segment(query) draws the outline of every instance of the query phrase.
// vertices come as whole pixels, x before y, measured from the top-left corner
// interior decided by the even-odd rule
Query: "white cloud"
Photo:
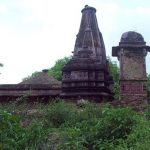
[[[99,7],[100,9],[98,10],[104,12],[106,14],[111,14],[109,13],[113,14],[117,13],[120,9],[118,4],[116,3],[103,3],[105,2],[101,3],[100,2]]]
[[[137,7],[136,10],[137,13],[144,15],[149,15],[150,17],[150,7]]]
[[[6,5],[5,4],[1,4],[0,7],[0,11],[1,15],[2,13],[6,13],[7,9]]]

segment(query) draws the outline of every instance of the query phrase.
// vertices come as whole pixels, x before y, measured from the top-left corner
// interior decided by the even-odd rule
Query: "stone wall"
[[[7,102],[9,100],[14,100],[19,97],[25,96],[30,97],[30,100],[37,99],[47,100],[51,98],[57,98],[61,92],[61,87],[57,85],[41,84],[3,84],[5,85],[0,85],[0,102]]]

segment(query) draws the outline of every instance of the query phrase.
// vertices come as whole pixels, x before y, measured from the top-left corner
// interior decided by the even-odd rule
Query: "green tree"
[[[4,64],[0,63],[0,67],[3,67],[3,65]]]
[[[55,62],[54,66],[48,69],[49,70],[48,73],[49,75],[54,77],[56,79],[60,81],[62,80],[62,69],[66,63],[70,60],[71,57],[65,57],[61,59],[59,59]],[[40,72],[36,71],[35,72],[28,76],[22,79],[24,81],[30,79],[32,77],[38,76]]]
[[[114,95],[115,93],[114,97],[115,99],[119,99],[120,92],[118,91],[120,91],[119,80],[119,66],[118,68],[117,63],[112,61],[110,57],[108,57],[107,60],[108,60],[108,64],[110,73],[113,78],[114,84]]]
[[[67,65],[67,63],[70,59],[72,57],[65,57],[61,59],[59,59],[56,61],[54,66],[49,69],[49,75],[54,77],[56,79],[60,81],[62,80],[62,68],[63,68],[66,63]]]
[[[32,77],[38,76],[40,72],[35,71],[35,72],[28,76],[22,79],[22,81],[24,81],[30,79]]]

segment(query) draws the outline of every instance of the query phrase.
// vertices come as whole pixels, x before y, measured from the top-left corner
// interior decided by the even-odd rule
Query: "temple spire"
[[[77,55],[78,51],[80,51],[83,47],[91,47],[93,52],[93,57],[94,57],[102,64],[106,64],[106,56],[105,47],[102,35],[99,29],[96,16],[96,9],[87,5],[82,9],[82,17],[80,26],[79,31],[77,35],[77,36],[74,49],[74,55]]]
[[[94,100],[99,101],[99,102],[104,100],[111,100],[113,97],[112,87],[113,83],[112,78],[109,73],[108,71],[108,67],[106,57],[104,44],[103,40],[102,35],[99,30],[95,13],[96,13],[96,9],[92,7],[90,7],[86,5],[84,9],[82,9],[82,17],[79,32],[77,35],[73,56],[67,64],[63,67],[62,72],[62,91],[61,95],[63,98],[76,99],[82,98]]]

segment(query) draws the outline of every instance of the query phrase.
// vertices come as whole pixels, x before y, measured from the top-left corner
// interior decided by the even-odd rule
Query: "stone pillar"
[[[146,46],[146,42],[144,42],[144,40],[141,34],[131,31],[130,31],[123,34],[120,41],[119,46],[115,47],[112,48],[112,56],[117,56],[120,64],[120,93],[121,103],[125,106],[129,106],[136,110],[141,111],[147,106],[147,91],[146,84],[147,80],[146,67],[145,58],[147,54],[148,51],[150,51],[150,47]]]

